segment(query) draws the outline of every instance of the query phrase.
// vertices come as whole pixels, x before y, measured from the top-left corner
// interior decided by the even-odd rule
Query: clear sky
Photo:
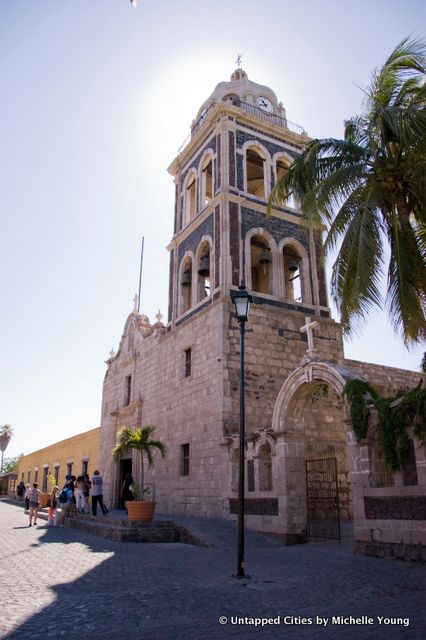
[[[5,456],[29,452],[99,425],[104,363],[112,346],[116,350],[138,286],[140,238],[146,236],[141,310],[153,320],[159,308],[166,317],[168,282],[168,254],[166,247],[172,236],[174,187],[167,168],[187,134],[198,109],[220,81],[229,80],[238,53],[243,53],[243,67],[253,81],[270,86],[287,108],[287,118],[303,126],[312,137],[342,136],[344,119],[360,111],[363,89],[374,67],[381,64],[396,44],[408,34],[425,35],[426,3],[414,0],[214,0],[139,0],[137,8],[131,8],[129,0],[0,0],[0,360],[0,424],[11,423],[15,433]],[[383,315],[377,315],[346,347],[347,357],[417,370],[423,350],[406,351]]]

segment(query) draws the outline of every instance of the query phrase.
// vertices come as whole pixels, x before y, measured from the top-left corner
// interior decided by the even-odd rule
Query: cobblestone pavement
[[[179,520],[210,538],[211,548],[177,544],[157,544],[117,543],[67,528],[27,527],[28,520],[20,507],[0,501],[0,637],[15,640],[36,640],[40,638],[62,638],[73,640],[123,640],[127,638],[149,640],[213,640],[227,638],[310,640],[424,639],[426,628],[426,565],[353,556],[348,545],[322,543],[285,547],[259,534],[247,533],[246,564],[251,580],[238,580],[230,576],[236,567],[235,528],[231,522],[185,518]],[[332,617],[364,617],[363,624],[344,624],[342,619],[332,621]],[[261,617],[274,619],[262,627],[249,623]],[[399,624],[380,624],[378,617],[400,619]],[[317,616],[329,620],[326,627],[317,620]],[[227,618],[227,624],[218,623],[221,616]]]

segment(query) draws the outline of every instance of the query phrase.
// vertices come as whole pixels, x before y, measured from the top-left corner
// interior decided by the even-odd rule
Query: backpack
[[[59,495],[59,502],[62,504],[67,503],[69,500],[69,489],[65,487],[65,488],[62,489]]]

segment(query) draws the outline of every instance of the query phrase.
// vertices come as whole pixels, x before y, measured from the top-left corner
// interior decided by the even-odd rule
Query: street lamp
[[[238,320],[240,329],[240,419],[239,442],[239,496],[238,500],[239,504],[238,509],[238,551],[237,572],[235,577],[240,578],[244,578],[248,577],[244,571],[244,503],[245,497],[244,464],[245,438],[245,416],[244,377],[244,352],[245,344],[244,340],[245,332],[245,324],[249,317],[250,304],[253,300],[251,295],[247,291],[243,281],[238,292],[231,292],[231,299],[235,307],[236,316]]]

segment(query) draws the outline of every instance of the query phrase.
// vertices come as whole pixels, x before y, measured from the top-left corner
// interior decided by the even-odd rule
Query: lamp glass
[[[238,320],[246,321],[248,319],[250,304],[250,295],[246,292],[240,292],[235,295],[233,299]]]

